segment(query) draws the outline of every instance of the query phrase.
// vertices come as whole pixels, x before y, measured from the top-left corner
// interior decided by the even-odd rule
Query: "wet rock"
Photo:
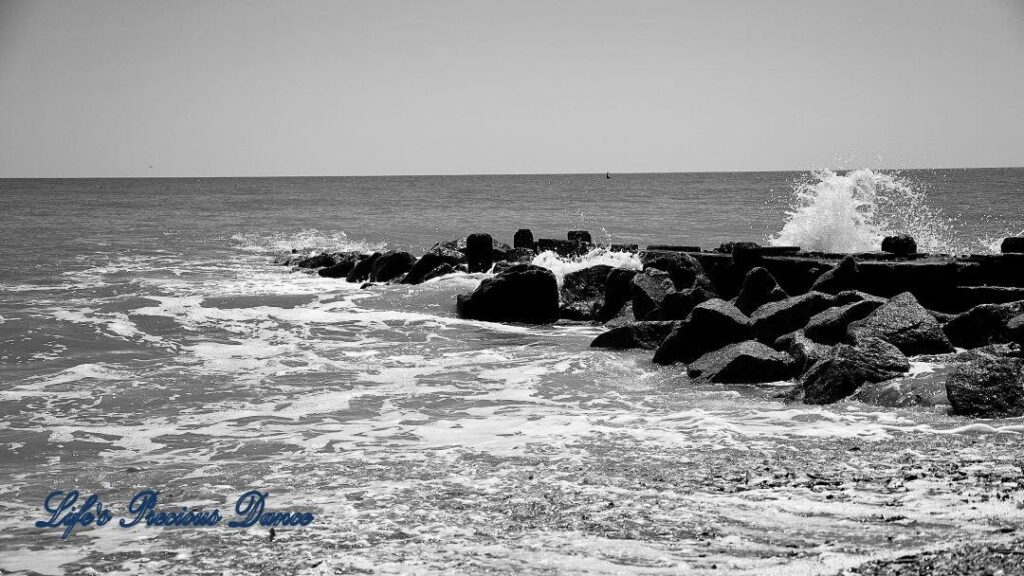
[[[1010,320],[1007,325],[1008,333],[1010,340],[1015,343],[1024,348],[1024,315],[1020,315]]]
[[[635,275],[631,281],[631,291],[633,310],[636,320],[645,320],[650,315],[656,317],[662,302],[667,294],[675,290],[674,285],[668,272],[653,268],[649,268]]]
[[[381,257],[382,253],[378,252],[373,253],[360,259],[355,265],[346,277],[346,281],[354,283],[361,282],[368,280],[372,271],[374,263]]]
[[[776,280],[769,271],[761,267],[755,267],[748,272],[744,278],[740,291],[735,300],[736,307],[743,313],[748,315],[761,306],[767,303],[778,301],[788,298],[788,294],[779,286]]]
[[[568,232],[567,237],[568,241],[578,243],[585,243],[589,244],[593,242],[592,237],[590,232],[585,230],[572,230]]]
[[[466,237],[466,254],[469,273],[487,272],[493,265],[493,255],[494,245],[492,237],[488,234],[484,233],[474,233]]]
[[[558,319],[559,305],[559,296],[557,282],[553,273],[545,268],[529,264],[517,264],[495,276],[484,280],[473,293],[460,295],[457,299],[457,312],[460,317],[487,321],[514,322],[537,324],[552,323]]]
[[[814,315],[832,306],[834,302],[834,296],[818,292],[807,292],[809,293],[762,305],[751,314],[751,326],[756,337],[763,342],[773,342],[781,335],[803,328]]]
[[[321,277],[334,278],[345,278],[352,269],[358,263],[362,256],[360,254],[351,252],[339,253],[334,255],[333,264],[319,270],[318,273]]]
[[[959,415],[993,418],[998,417],[1015,417],[1024,415],[1024,374],[1022,374],[1022,361],[1017,358],[987,358],[983,357],[956,366],[947,379],[946,388],[953,413]]]
[[[752,242],[734,242],[731,249],[732,259],[732,265],[738,269],[743,270],[748,270],[761,264],[763,260],[763,249],[759,244]]]
[[[511,262],[524,263],[531,263],[536,256],[536,252],[531,249],[518,247],[520,248],[513,248],[504,253],[503,256],[504,260]],[[498,260],[497,256],[494,260]]]
[[[851,256],[846,256],[835,267],[821,275],[813,284],[811,290],[831,294],[836,294],[843,291],[853,290],[857,287],[858,266],[855,259]]]
[[[632,322],[622,326],[616,327],[598,336],[592,341],[590,346],[594,348],[623,349],[645,349],[652,350],[657,348],[665,339],[676,323],[668,321],[643,321],[641,322]]]
[[[652,360],[656,363],[666,365],[679,361],[690,362],[708,352],[730,344],[743,341],[750,337],[749,319],[730,303],[720,299],[711,299],[694,307],[689,316],[678,324],[658,348]]]
[[[864,337],[857,346],[843,345],[836,346],[828,355],[817,362],[803,375],[797,390],[805,404],[827,404],[836,402],[851,395],[867,382],[879,382],[891,379],[910,370],[910,364],[906,357],[894,346],[877,338]]]
[[[705,354],[689,365],[687,372],[690,377],[716,383],[730,384],[747,383],[761,383],[785,380],[793,376],[794,360],[786,354],[775,350],[757,341],[744,341]]]
[[[460,271],[448,263],[443,263],[438,266],[423,276],[421,282],[426,282],[433,279]]]
[[[1005,343],[1012,341],[1009,324],[1015,317],[1024,314],[1024,301],[1017,301],[1004,304],[982,304],[974,307],[967,311],[957,315],[943,326],[943,330],[953,345],[966,348],[974,348],[988,344]]]
[[[373,264],[370,274],[369,280],[373,282],[389,282],[397,279],[401,277],[405,274],[413,267],[417,260],[412,254],[402,251],[389,251],[382,254]]]
[[[551,251],[564,258],[576,257],[584,255],[590,250],[591,246],[590,244],[554,239],[539,239],[537,242],[537,252]]]
[[[598,314],[598,320],[607,321],[616,316],[632,300],[631,287],[631,282],[638,272],[634,270],[622,268],[614,268],[609,273],[606,280],[606,289],[604,297],[604,303]],[[630,314],[632,314],[632,308],[630,304]]]
[[[698,261],[692,256],[687,253],[659,251],[643,251],[640,256],[643,270],[655,269],[667,272],[672,280],[674,287],[678,290],[688,289],[692,287],[699,277],[704,276],[703,269]]]
[[[847,339],[847,329],[850,323],[864,318],[883,305],[883,301],[873,299],[860,301],[842,306],[829,308],[811,317],[804,330],[806,336],[812,340],[825,344],[837,344]]]
[[[504,261],[515,262],[519,256],[524,252],[518,251],[507,244],[494,241],[493,243],[491,259],[494,262]],[[532,260],[532,255],[530,259]]]
[[[927,310],[922,307],[911,293],[905,292],[898,295],[863,319],[851,323],[848,328],[849,335],[857,342],[869,337],[876,337],[894,345],[907,355],[953,352],[954,348],[944,333],[939,323]]]
[[[903,256],[917,253],[917,245],[915,240],[912,236],[903,234],[903,235],[888,236],[884,238],[881,244],[881,250],[893,254]]]
[[[321,253],[298,260],[296,264],[299,268],[312,269],[333,266],[336,262],[333,255],[325,253]]]
[[[627,302],[616,315],[605,322],[604,326],[608,328],[613,328],[627,325],[637,321],[633,312],[631,302]]]
[[[659,319],[664,320],[684,320],[698,304],[718,297],[714,292],[708,289],[704,283],[696,281],[693,288],[685,290],[668,292],[662,301],[659,312]]]
[[[791,356],[795,363],[795,374],[802,374],[819,360],[827,356],[832,350],[832,346],[827,345],[816,342],[806,337],[803,331],[795,331],[782,336],[772,346],[777,350],[785,352]]]
[[[520,229],[514,234],[513,241],[513,246],[516,248],[524,248],[534,252],[536,248],[536,243],[534,239],[534,235],[530,229]]]
[[[419,259],[408,272],[403,280],[404,284],[419,284],[426,280],[428,276],[436,269],[446,264],[452,269],[464,260],[464,255],[456,250],[437,245],[430,250]]]
[[[1006,237],[1001,244],[1001,253],[1007,254],[1008,253],[1024,253],[1024,237]]]
[[[607,288],[608,277],[613,268],[608,265],[597,265],[573,272],[565,275],[561,291],[561,307],[560,316],[565,319],[578,320],[596,320],[604,304],[604,300]]]

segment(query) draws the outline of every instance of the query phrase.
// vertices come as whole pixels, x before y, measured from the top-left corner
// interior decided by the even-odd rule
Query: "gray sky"
[[[0,176],[209,176],[600,172],[808,169],[823,166],[956,167],[1024,165],[1024,0],[558,1],[375,1],[352,2],[14,1],[0,0]]]

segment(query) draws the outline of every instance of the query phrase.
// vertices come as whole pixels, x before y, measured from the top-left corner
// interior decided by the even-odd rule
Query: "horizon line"
[[[79,180],[102,179],[106,180],[123,179],[221,179],[302,178],[338,178],[441,177],[504,176],[559,176],[602,175],[598,170],[591,172],[522,172],[518,173],[486,172],[451,173],[416,173],[307,175],[218,175],[156,176],[140,175],[118,176],[0,176],[0,180]],[[703,174],[801,173],[809,173],[819,170],[830,170],[834,172],[846,172],[866,168],[876,171],[930,171],[981,170],[1013,170],[1024,169],[1024,165],[1018,166],[926,167],[873,167],[839,168],[835,167],[761,170],[718,170],[615,172],[606,170],[604,174],[625,175]]]

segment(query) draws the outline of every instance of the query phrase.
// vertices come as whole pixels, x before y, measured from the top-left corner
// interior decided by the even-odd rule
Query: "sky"
[[[239,176],[799,170],[826,167],[959,167],[1024,166],[1024,0],[966,0],[450,1],[292,1],[0,0],[0,177]]]

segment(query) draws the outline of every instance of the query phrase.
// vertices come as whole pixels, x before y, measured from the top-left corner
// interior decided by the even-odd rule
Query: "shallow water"
[[[378,246],[418,249],[468,231],[487,230],[506,241],[520,225],[550,237],[581,226],[617,241],[714,244],[778,230],[789,184],[801,175],[629,175],[607,181],[588,176],[293,180],[111,181],[0,181],[3,298],[0,302],[0,569],[51,574],[100,572],[377,573],[675,573],[685,568],[712,573],[827,574],[866,558],[972,539],[998,539],[1022,520],[1020,420],[972,421],[948,416],[944,408],[890,410],[847,401],[830,407],[789,406],[777,398],[784,387],[694,386],[677,367],[655,367],[648,354],[590,350],[588,343],[601,329],[578,325],[528,327],[463,321],[454,316],[454,296],[472,289],[483,275],[455,275],[417,286],[357,287],[271,265],[271,255],[292,248]],[[44,496],[57,488],[96,492],[118,512],[136,490],[157,488],[166,507],[229,507],[247,489],[269,490],[271,508],[315,511],[310,527],[281,529],[272,543],[265,529],[79,528],[68,539],[34,528]],[[935,204],[949,213],[970,197],[1007,207],[1004,215],[961,215],[961,226],[979,238],[1022,223],[1021,170],[932,173]],[[547,260],[561,271],[581,265]]]

